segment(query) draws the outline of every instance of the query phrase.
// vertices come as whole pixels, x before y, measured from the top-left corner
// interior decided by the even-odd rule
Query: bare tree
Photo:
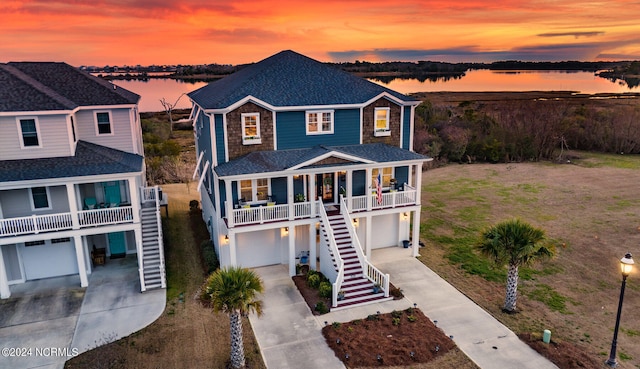
[[[161,103],[165,111],[168,115],[170,126],[170,137],[173,137],[173,125],[172,112],[174,108],[178,103],[181,98],[186,94],[184,93],[183,93],[176,99],[175,103],[172,104],[165,99],[164,97],[160,99],[160,103]]]

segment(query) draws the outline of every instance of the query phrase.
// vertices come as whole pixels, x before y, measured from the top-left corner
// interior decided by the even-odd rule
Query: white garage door
[[[46,278],[67,275],[78,274],[78,270],[75,249],[70,241],[65,242],[53,243],[48,239],[44,245],[23,246],[21,251],[25,274],[27,280]]]
[[[237,261],[240,266],[249,268],[268,265],[281,264],[282,254],[282,242],[280,236],[280,228],[276,229],[254,232],[250,232],[237,234],[236,239],[237,243],[236,252]]]

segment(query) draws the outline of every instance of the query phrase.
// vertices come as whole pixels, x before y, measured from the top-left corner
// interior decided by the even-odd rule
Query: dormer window
[[[333,111],[329,110],[330,111],[310,111],[306,112],[306,131],[307,135],[322,134],[332,134],[334,131],[334,126]]]
[[[379,136],[390,136],[391,132],[389,126],[390,108],[375,108],[374,114],[375,126],[374,132],[374,136],[378,137]]]
[[[113,134],[113,131],[111,121],[111,116],[110,112],[95,112],[95,116],[97,135],[109,135]]]
[[[259,113],[244,113],[241,115],[242,123],[242,139],[244,145],[261,144],[260,129],[260,118]]]
[[[19,120],[19,127],[21,134],[22,138],[21,143],[22,148],[33,147],[41,147],[39,139],[39,127],[36,118],[23,118]]]

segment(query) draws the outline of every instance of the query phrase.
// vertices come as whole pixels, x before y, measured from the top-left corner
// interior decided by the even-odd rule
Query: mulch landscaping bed
[[[334,323],[323,327],[322,332],[329,346],[348,368],[380,366],[403,366],[431,361],[442,356],[456,347],[455,343],[438,328],[418,309],[410,308],[403,311],[396,311],[386,314],[378,314],[346,323]]]
[[[552,339],[548,345],[542,341],[540,334],[526,333],[519,333],[518,337],[536,351],[551,361],[562,369],[603,368],[604,358],[600,361],[593,357],[588,355],[587,351],[583,348],[568,342],[556,342]]]
[[[312,313],[315,315],[321,315],[317,310],[316,312],[315,307],[318,302],[323,302],[326,307],[330,308],[332,304],[331,299],[327,298],[323,298],[319,296],[319,290],[309,287],[306,281],[306,276],[302,275],[292,276],[293,281],[297,288],[300,292]]]

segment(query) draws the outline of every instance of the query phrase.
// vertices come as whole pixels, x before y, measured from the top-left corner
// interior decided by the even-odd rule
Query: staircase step
[[[346,300],[338,301],[338,306],[334,308],[331,308],[331,311],[337,311],[349,308],[375,303],[389,301],[394,299],[390,296],[385,298],[383,293],[382,296],[377,296],[366,299],[356,300]]]

